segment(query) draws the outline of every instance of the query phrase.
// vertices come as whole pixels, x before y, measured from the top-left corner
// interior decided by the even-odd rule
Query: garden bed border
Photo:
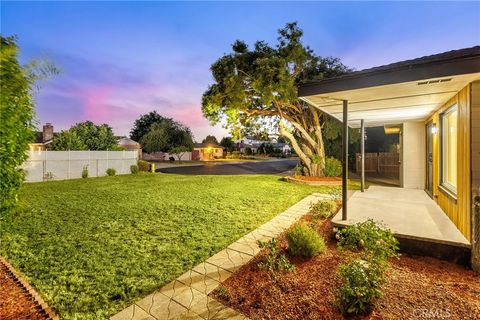
[[[54,320],[60,320],[59,316],[55,312],[43,299],[33,287],[28,283],[23,275],[19,272],[9,263],[8,263],[4,257],[0,256],[0,263],[6,266],[8,272],[12,274],[14,282],[18,284],[22,289],[26,291],[27,295],[31,297],[35,305],[41,310],[38,311],[45,313],[47,319]]]

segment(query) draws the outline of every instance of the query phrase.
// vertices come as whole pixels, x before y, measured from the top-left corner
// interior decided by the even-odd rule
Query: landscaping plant
[[[273,238],[266,242],[262,241],[258,241],[259,248],[265,248],[269,251],[265,256],[263,261],[258,264],[259,269],[263,271],[267,271],[276,279],[278,275],[276,274],[282,271],[286,272],[295,271],[295,265],[291,264],[285,254],[281,253],[281,251],[278,246],[277,239]]]
[[[106,170],[106,174],[109,176],[115,176],[116,172],[117,171],[113,168],[109,168]]]
[[[390,257],[398,257],[398,241],[390,230],[384,227],[380,224],[371,219],[342,229],[337,231],[337,239],[339,239],[338,246],[341,248],[364,250],[368,253],[372,254],[376,257],[382,259],[386,259]]]
[[[324,239],[318,234],[315,230],[304,223],[298,223],[291,228],[287,233],[286,236],[288,243],[288,251],[291,255],[295,256],[299,256],[306,257],[310,258],[320,253],[325,251],[326,247]]]
[[[330,199],[326,199],[318,201],[317,203],[312,203],[310,207],[310,212],[314,218],[327,218],[334,214],[337,208],[337,204],[334,200]]]
[[[337,159],[332,157],[328,157],[325,161],[325,167],[324,172],[325,176],[330,177],[337,177],[341,175],[342,173],[342,167],[341,162]]]
[[[355,259],[339,266],[337,278],[340,285],[336,291],[336,304],[340,311],[345,315],[364,315],[370,313],[373,308],[375,299],[382,297],[381,287],[384,282],[384,272],[386,268],[386,264],[380,263],[373,258],[369,260]]]
[[[139,170],[143,172],[149,172],[150,170],[150,163],[146,161],[142,160],[138,160],[138,162],[137,162]]]
[[[131,173],[133,174],[137,174],[139,172],[139,168],[138,165],[131,165],[130,168]]]
[[[87,165],[83,167],[82,172],[82,178],[88,178],[88,165]]]

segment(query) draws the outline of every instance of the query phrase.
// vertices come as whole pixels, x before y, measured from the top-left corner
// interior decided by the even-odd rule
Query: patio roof
[[[480,80],[480,46],[452,51],[350,73],[339,77],[306,83],[299,88],[299,98],[342,121],[342,106],[343,100],[348,100],[348,124],[352,127],[359,127],[361,118],[365,120],[365,126],[377,126],[402,123],[408,121],[423,121],[434,111],[445,103],[470,82]]]

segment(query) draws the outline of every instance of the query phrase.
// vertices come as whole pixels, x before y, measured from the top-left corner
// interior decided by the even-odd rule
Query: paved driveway
[[[297,162],[296,160],[274,160],[270,161],[249,162],[241,163],[219,163],[213,162],[198,166],[189,166],[179,167],[161,168],[156,170],[157,172],[181,174],[194,175],[228,175],[251,174],[279,174],[291,170],[296,166]]]

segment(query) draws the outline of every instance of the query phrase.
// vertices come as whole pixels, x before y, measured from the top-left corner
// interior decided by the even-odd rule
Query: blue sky
[[[260,39],[275,44],[277,30],[288,22],[297,21],[304,30],[304,43],[310,46],[318,55],[340,57],[345,64],[358,70],[398,61],[480,44],[480,2],[235,2],[1,2],[1,31],[3,35],[17,34],[21,51],[21,60],[25,62],[32,58],[48,58],[63,70],[55,79],[43,83],[37,98],[37,114],[39,123],[52,122],[57,130],[65,129],[77,122],[85,120],[110,124],[118,135],[128,134],[135,119],[141,114],[155,110],[164,115],[172,117],[190,127],[198,141],[212,133],[221,138],[227,132],[219,126],[213,127],[202,116],[200,106],[202,93],[212,81],[209,69],[211,63],[230,50],[230,46],[237,38],[251,43]]]

